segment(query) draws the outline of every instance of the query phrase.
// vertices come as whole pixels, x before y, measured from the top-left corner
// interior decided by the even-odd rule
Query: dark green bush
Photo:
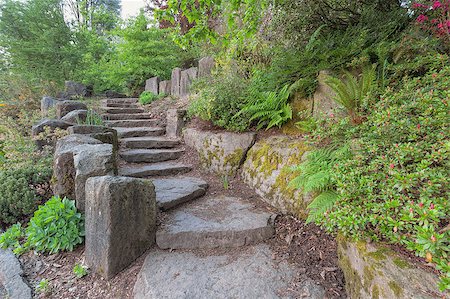
[[[0,170],[0,222],[4,224],[9,224],[14,223],[33,213],[37,206],[42,200],[41,196],[33,189],[36,185],[46,183],[48,182],[51,176],[51,168],[44,168],[40,169],[31,165],[27,165],[26,167],[12,170]]]

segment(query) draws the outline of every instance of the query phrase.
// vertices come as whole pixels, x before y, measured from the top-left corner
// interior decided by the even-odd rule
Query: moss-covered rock
[[[423,299],[434,298],[450,298],[448,293],[443,294],[438,292],[437,284],[439,280],[438,276],[422,268],[418,267],[400,255],[384,245],[362,242],[351,242],[339,235],[338,240],[338,251],[339,263],[344,273],[346,284],[346,288],[349,298],[359,299],[364,298],[419,298]]]
[[[198,152],[201,164],[207,169],[222,175],[234,176],[235,175],[245,159],[246,154],[250,147],[254,144],[256,137],[256,133],[234,133],[228,132],[216,133],[189,128],[183,132],[185,142],[187,145],[193,148]]]
[[[256,143],[249,151],[245,162],[242,169],[242,175],[245,182],[250,186],[267,202],[284,213],[293,214],[300,217],[306,216],[306,206],[310,199],[299,190],[288,187],[289,182],[299,174],[290,169],[291,166],[299,164],[304,154],[308,149],[304,141],[298,139],[285,136],[274,136]]]

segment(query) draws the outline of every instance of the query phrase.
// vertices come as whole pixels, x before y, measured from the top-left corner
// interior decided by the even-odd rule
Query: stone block
[[[79,122],[83,122],[86,120],[87,116],[87,110],[75,110],[68,113],[60,119],[62,120],[71,123],[76,124]]]
[[[166,81],[161,81],[159,84],[159,94],[171,95],[171,80],[164,80]]]
[[[177,138],[181,137],[182,133],[182,129],[185,127],[186,119],[186,110],[180,109],[168,109],[167,112],[166,118],[167,122],[166,129],[166,133],[167,137],[172,138]]]
[[[48,117],[50,109],[54,108],[56,104],[59,100],[55,98],[48,96],[44,96],[41,100],[41,113],[43,117]]]
[[[214,68],[215,64],[214,58],[212,57],[206,56],[208,57],[203,57],[203,58],[199,60],[198,71],[198,76],[199,78],[208,77],[210,76],[213,68]]]
[[[32,293],[31,289],[26,282],[24,277],[25,275],[22,269],[20,262],[10,249],[6,250],[0,249],[0,297],[4,298],[15,299],[32,299]],[[6,294],[2,294],[4,290]],[[1,229],[0,233],[2,233]]]
[[[145,91],[149,91],[154,94],[159,94],[159,86],[160,80],[158,77],[154,77],[147,80],[146,81],[145,87]]]
[[[87,86],[83,84],[77,82],[71,81],[65,81],[65,96],[66,98],[79,97],[84,97],[91,96],[92,94],[92,88],[91,86]]]
[[[91,269],[106,278],[110,279],[129,265],[155,243],[156,219],[156,196],[153,184],[148,180],[125,177],[103,176],[88,179],[86,183],[86,243],[85,248],[86,262]]]
[[[180,96],[180,92],[181,74],[181,70],[180,68],[176,68],[172,70],[171,81],[171,95],[176,96]]]
[[[68,134],[84,134],[96,139],[104,143],[112,144],[114,151],[118,151],[118,135],[117,130],[105,126],[89,125],[76,125],[68,128]]]
[[[188,69],[181,72],[180,87],[180,95],[181,97],[185,97],[189,95],[190,87],[193,81],[197,78],[197,74],[198,72],[196,67],[193,67]]]
[[[60,119],[70,112],[76,110],[87,110],[87,108],[86,104],[79,102],[71,101],[65,100],[67,101],[59,101],[56,105],[56,114],[58,119]]]

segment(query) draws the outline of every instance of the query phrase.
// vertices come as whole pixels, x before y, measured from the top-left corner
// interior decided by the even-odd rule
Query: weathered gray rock
[[[133,128],[133,127],[129,128],[125,127],[114,127],[114,128],[117,132],[119,137],[122,138],[140,137],[153,136],[160,136],[164,134],[165,130],[164,128],[156,127],[137,127]]]
[[[203,58],[199,60],[198,71],[198,76],[199,78],[206,77],[210,76],[213,68],[214,68],[215,64],[215,61],[213,57],[206,56],[208,57],[203,57]]]
[[[97,139],[103,143],[107,143],[112,145],[115,152],[118,150],[118,135],[116,130],[108,127],[103,126],[87,125],[77,125],[69,128],[68,130],[69,134],[86,134],[93,138]]]
[[[32,136],[38,149],[38,150],[42,150],[45,146],[49,146],[54,147],[56,143],[56,139],[53,135],[56,129],[66,130],[69,127],[73,125],[73,124],[66,122],[62,120],[50,119],[44,119],[32,127]],[[41,133],[45,132],[46,128],[49,128],[50,132],[48,136],[37,136]]]
[[[59,101],[56,105],[56,114],[58,119],[60,119],[70,112],[76,110],[87,110],[87,108],[86,104],[80,102],[70,101]]]
[[[91,96],[92,94],[92,87],[76,82],[72,81],[65,81],[65,96],[69,98],[76,97],[84,97]]]
[[[181,174],[186,173],[192,170],[191,166],[180,163],[172,162],[163,162],[159,163],[146,164],[137,166],[124,166],[119,169],[119,174],[124,176],[142,178],[161,176],[165,176]]]
[[[106,124],[111,127],[124,127],[128,128],[145,127],[155,127],[159,125],[159,121],[156,119],[145,119],[141,120],[117,120],[105,121]]]
[[[126,114],[102,114],[103,119],[106,120],[135,120],[150,119],[153,117],[148,113],[134,113],[130,114],[124,113]]]
[[[162,249],[189,249],[202,248],[235,247],[243,246],[257,243],[271,237],[274,233],[273,221],[275,215],[257,209],[252,205],[240,199],[222,196],[200,199],[170,213],[164,223],[158,230],[156,234],[156,241],[158,246]]]
[[[128,266],[148,249],[155,241],[156,219],[156,198],[153,184],[149,180],[121,177],[104,176],[90,178],[86,183],[86,243],[85,248],[86,262],[92,270],[109,279]]]
[[[160,80],[158,77],[154,77],[147,80],[146,81],[145,87],[145,91],[149,91],[154,94],[159,94],[159,86]]]
[[[181,74],[181,70],[180,68],[176,68],[172,70],[171,81],[171,95],[176,96],[180,96],[180,92]]]
[[[325,82],[330,74],[330,72],[325,70],[319,72],[318,81],[318,86],[314,94],[313,99],[313,116],[317,118],[322,116],[329,116],[332,114],[337,115],[341,113],[339,111],[340,105],[335,102],[333,98],[337,95]]]
[[[112,107],[105,107],[107,108],[103,108],[103,111],[108,114],[138,114],[143,113],[145,112],[143,108],[129,107],[116,107],[110,108]]]
[[[23,278],[24,274],[19,261],[12,252],[11,250],[4,250],[0,249],[0,292],[3,287],[5,294],[4,298],[17,299],[32,299],[32,293],[30,287],[26,283]]]
[[[67,197],[74,200],[76,198],[75,191],[75,180],[76,172],[74,164],[74,155],[78,150],[78,146],[86,144],[102,144],[99,140],[90,137],[86,135],[75,134],[73,135],[66,136],[58,141],[55,148],[53,164],[53,177],[51,181],[53,193],[61,197]]]
[[[85,209],[85,184],[88,178],[96,176],[117,175],[116,155],[112,145],[108,144],[100,144],[98,145],[83,145],[79,146],[74,156],[74,165],[76,174],[75,177],[75,193],[76,205],[79,210],[84,211]]]
[[[105,96],[108,98],[124,98],[128,97],[126,95],[115,91],[109,90],[108,89],[105,93]]]
[[[167,112],[166,117],[167,121],[166,130],[166,135],[170,138],[177,138],[181,137],[182,133],[182,129],[185,127],[186,121],[186,110],[182,109],[168,109]]]
[[[246,159],[242,167],[242,177],[245,183],[254,189],[257,194],[261,196],[263,200],[284,213],[294,214],[298,217],[305,217],[307,213],[306,206],[312,199],[310,195],[304,193],[300,190],[288,187],[289,182],[300,173],[291,171],[290,167],[300,164],[303,155],[308,149],[306,142],[298,139],[285,136],[274,136],[269,138],[259,141],[248,151]]]
[[[182,177],[184,178],[162,179],[156,179],[152,181],[155,187],[157,204],[158,207],[163,210],[167,210],[175,207],[179,205],[200,197],[206,193],[206,189],[208,188],[208,184],[203,180],[197,178],[191,177]]]
[[[146,137],[140,137],[122,138],[120,142],[123,147],[130,149],[146,149],[167,148],[173,148],[180,144],[180,141],[175,139],[169,139],[165,137],[157,136],[155,137],[150,136]]]
[[[361,241],[357,243],[351,242],[339,236],[338,241],[338,253],[340,266],[344,273],[346,284],[346,290],[350,298],[397,298],[401,299],[412,298],[422,299],[441,298],[450,298],[450,292],[442,293],[438,292],[437,284],[439,280],[438,276],[433,273],[427,271],[423,268],[413,264],[396,252],[383,245],[378,245]]]
[[[61,118],[61,120],[71,123],[76,124],[80,122],[84,122],[86,120],[87,116],[87,110],[75,110],[70,112]]]
[[[55,107],[56,104],[59,100],[55,98],[48,96],[44,96],[41,100],[41,113],[43,117],[47,117],[49,115],[49,111],[50,109]]]
[[[134,149],[132,150],[127,150],[120,153],[121,158],[127,162],[132,163],[148,163],[161,162],[169,160],[174,160],[180,158],[185,151],[182,149]]]
[[[198,71],[196,67],[193,67],[188,69],[181,72],[180,87],[180,96],[183,97],[189,95],[190,87],[192,83],[197,77],[197,73]]]
[[[183,131],[184,140],[187,145],[197,150],[202,166],[221,175],[235,175],[242,164],[250,147],[254,144],[256,137],[256,133],[230,133],[232,132],[216,133],[189,128]]]
[[[159,94],[171,95],[171,80],[164,80],[166,81],[161,81],[159,84]]]
[[[326,298],[324,289],[316,285],[308,279],[304,280],[296,292],[292,292],[293,287],[292,283],[297,275],[300,275],[294,267],[285,261],[279,262],[272,259],[273,254],[268,245],[260,245],[242,250],[229,250],[225,253],[217,253],[208,256],[198,255],[192,252],[170,252],[159,250],[154,250],[149,253],[138,276],[133,293],[135,299],[166,298],[213,298],[217,299],[234,298],[244,299],[251,298],[307,298],[321,299]]]

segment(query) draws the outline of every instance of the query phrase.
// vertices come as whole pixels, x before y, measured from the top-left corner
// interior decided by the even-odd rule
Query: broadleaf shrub
[[[151,103],[158,99],[158,95],[155,94],[149,91],[145,91],[141,93],[139,97],[139,101],[142,105],[146,105]]]

